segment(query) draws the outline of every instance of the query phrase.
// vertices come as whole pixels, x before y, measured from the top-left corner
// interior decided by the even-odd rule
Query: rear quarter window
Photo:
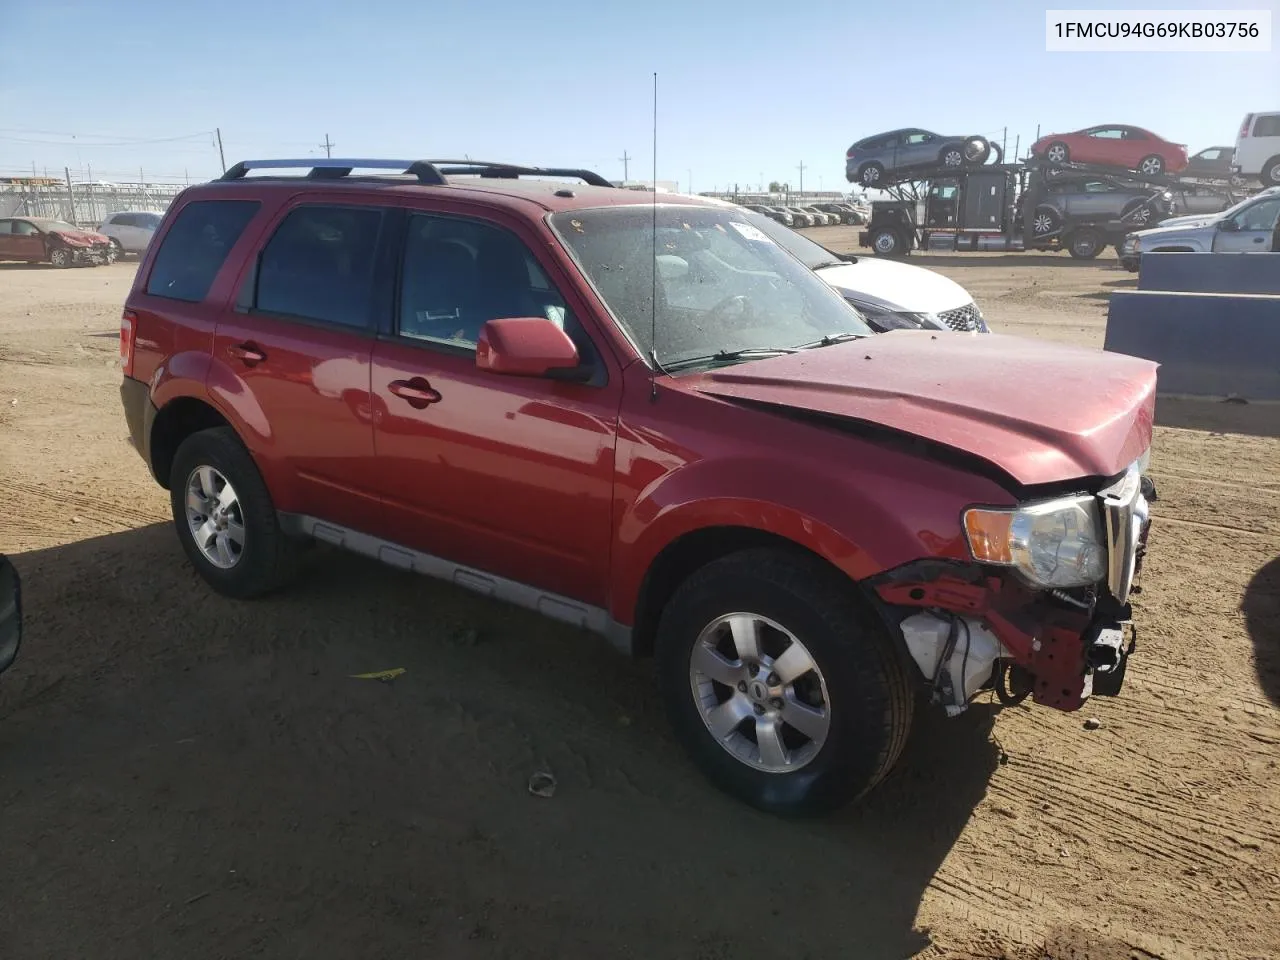
[[[1253,136],[1258,137],[1280,137],[1280,114],[1272,114],[1258,117],[1254,125]]]
[[[259,208],[260,202],[251,200],[198,200],[187,204],[179,213],[163,238],[148,280],[147,293],[157,297],[198,303],[204,299],[231,249]]]

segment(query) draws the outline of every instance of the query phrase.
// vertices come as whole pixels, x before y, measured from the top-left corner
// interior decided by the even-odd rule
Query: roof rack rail
[[[308,169],[307,177],[313,179],[342,179],[358,168],[394,171],[403,174],[416,176],[419,184],[442,185],[447,184],[446,175],[477,175],[483,178],[515,179],[521,176],[543,176],[574,177],[594,186],[613,187],[612,183],[600,175],[586,169],[533,167],[507,163],[448,159],[406,160],[359,158],[297,158],[289,159],[239,161],[227,170],[220,179],[224,181],[243,180],[251,169]]]

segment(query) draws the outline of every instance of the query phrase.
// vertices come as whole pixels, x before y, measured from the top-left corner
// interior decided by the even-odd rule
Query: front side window
[[[737,351],[786,349],[842,334],[868,335],[871,331],[859,314],[825,283],[751,221],[744,211],[708,207],[630,205],[556,213],[550,223],[629,337],[647,359],[653,351],[661,364],[696,364],[696,357],[716,362]]]
[[[1280,213],[1280,197],[1259,202],[1241,212],[1236,219],[1241,231],[1265,231],[1274,229],[1277,217]]]
[[[299,206],[285,217],[261,253],[254,306],[257,311],[361,328],[371,324],[373,278],[382,212],[377,209],[316,205]]]
[[[584,357],[591,351],[567,305],[527,247],[517,236],[502,228],[478,221],[420,214],[410,215],[404,251],[397,332],[401,337],[465,349],[475,349],[482,327],[488,320],[521,317],[545,317],[564,329],[578,346]]]
[[[165,235],[157,254],[147,285],[147,294],[196,303],[204,299],[231,249],[259,208],[259,202],[250,200],[210,200],[192,202],[183,207]]]

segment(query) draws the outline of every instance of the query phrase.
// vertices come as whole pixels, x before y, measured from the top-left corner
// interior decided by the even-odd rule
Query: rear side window
[[[1258,117],[1254,125],[1253,136],[1258,137],[1275,137],[1280,136],[1280,114],[1272,114]]]
[[[261,253],[253,310],[360,328],[368,326],[372,318],[372,285],[382,213],[379,209],[313,205],[295,208],[283,220]]]
[[[192,201],[182,209],[165,235],[148,280],[147,293],[158,297],[198,303],[204,299],[231,249],[259,208],[259,201],[243,200]]]

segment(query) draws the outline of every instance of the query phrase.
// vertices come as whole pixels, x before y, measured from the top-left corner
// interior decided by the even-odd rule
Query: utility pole
[[[624,149],[624,153],[620,160],[624,165],[624,183],[629,180],[629,161],[631,158]]]
[[[688,182],[688,194],[693,195],[692,181],[692,177],[691,168],[687,168]]]
[[[803,175],[806,165],[802,162],[798,165],[799,175],[799,188],[798,192],[801,197],[803,197]]]
[[[323,146],[326,151],[326,157],[331,159],[331,148],[335,145],[331,142],[328,134],[326,132],[324,143],[320,145]]]
[[[226,167],[220,128],[216,128],[216,137],[222,172],[226,173]]]
[[[69,213],[67,218],[68,222],[78,226],[75,219],[75,201],[71,178],[69,171],[69,167],[64,167],[64,171],[68,192]]]

